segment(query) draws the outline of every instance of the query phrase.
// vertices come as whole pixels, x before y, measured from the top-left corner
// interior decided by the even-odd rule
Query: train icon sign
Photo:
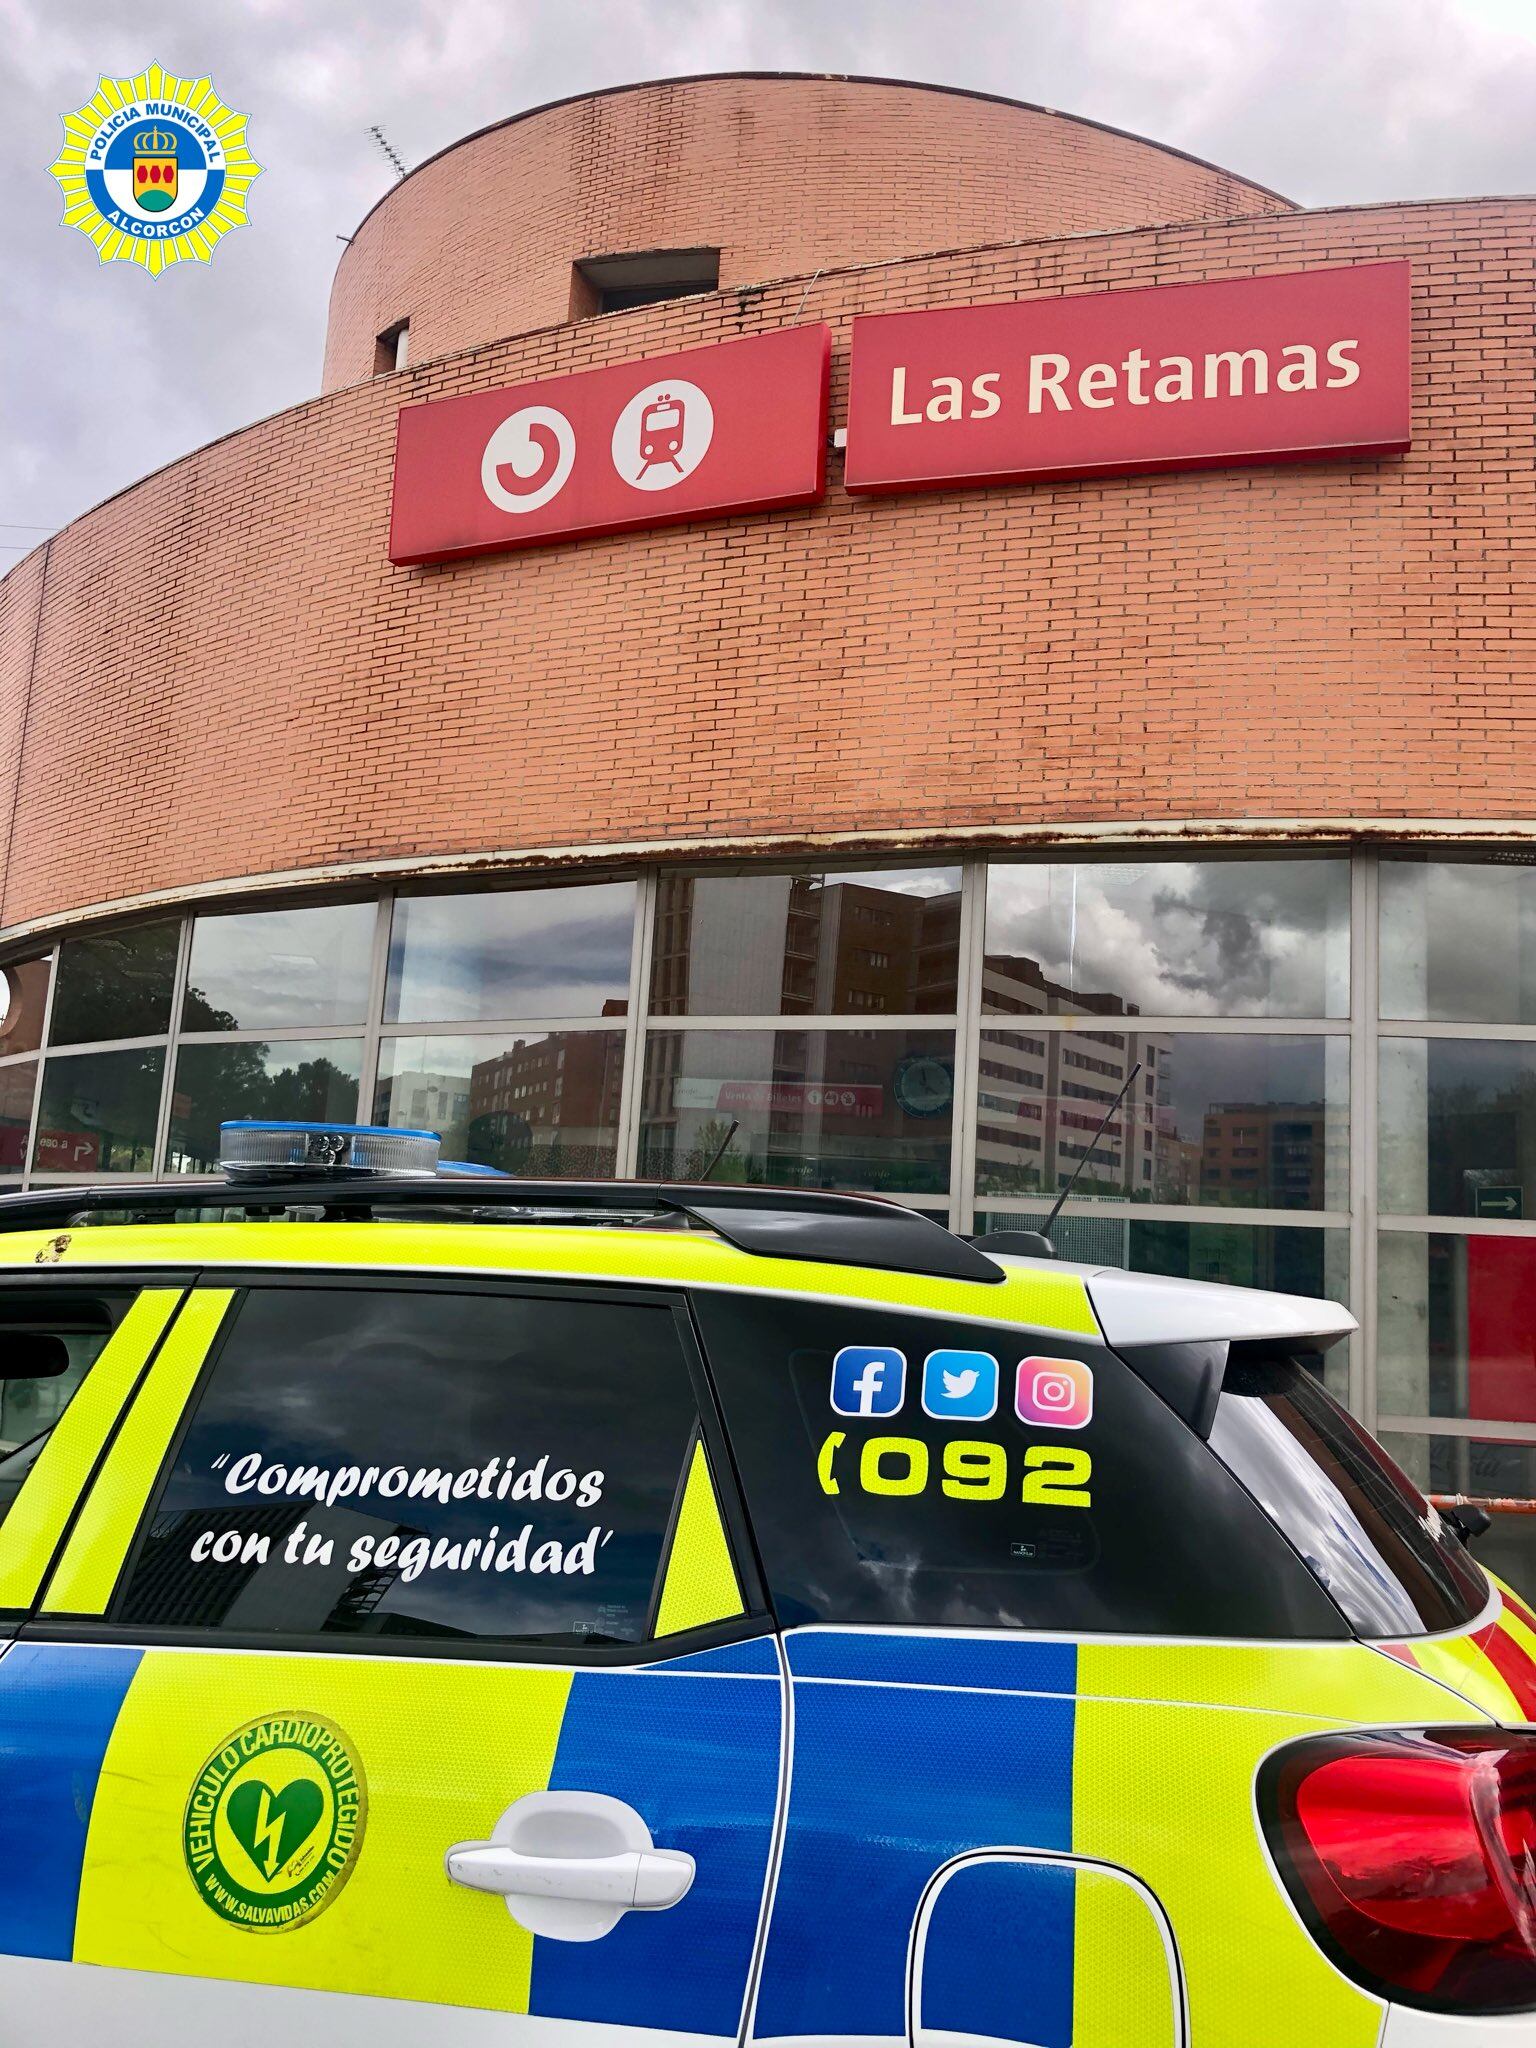
[[[706,392],[695,383],[673,378],[649,384],[635,394],[623,408],[614,427],[611,444],[613,462],[618,475],[635,488],[648,491],[668,490],[692,474],[707,454],[714,434],[714,411]]]
[[[825,490],[830,329],[821,322],[537,381],[404,406],[398,416],[388,558],[398,565],[434,562],[699,519],[816,503]]]

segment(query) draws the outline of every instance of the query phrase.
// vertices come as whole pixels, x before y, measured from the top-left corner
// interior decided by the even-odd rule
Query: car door
[[[1253,1777],[1267,1748],[1314,1725],[1317,1702],[1370,1715],[1423,1714],[1421,1682],[1360,1644],[1295,1550],[1196,1433],[1099,1338],[1086,1299],[1076,1326],[1046,1331],[943,1319],[882,1305],[700,1292],[694,1306],[783,1636],[792,1694],[792,1750],[784,1836],[749,2039],[935,2048],[1227,2048],[1259,2041],[1254,2009],[1292,2041],[1371,2048],[1382,2010],[1324,1963],[1271,1876],[1253,1823]]]
[[[758,1932],[779,1786],[780,1684],[777,1654],[722,1477],[727,1468],[686,1317],[664,1296],[633,1291],[266,1273],[198,1287],[138,1393],[20,1644],[0,1665],[0,1746],[38,1779],[33,1837],[45,1840],[50,1941],[11,1941],[2,1983],[10,2042],[52,2041],[94,2028],[128,2048],[215,2026],[224,2042],[268,2042],[276,2026],[312,2027],[336,2044],[737,2039]],[[0,1858],[0,1928],[39,1879]]]

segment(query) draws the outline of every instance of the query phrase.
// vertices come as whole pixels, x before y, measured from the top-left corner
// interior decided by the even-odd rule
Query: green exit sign
[[[1523,1189],[1519,1186],[1480,1185],[1473,1188],[1475,1216],[1507,1220],[1515,1220],[1523,1218]]]

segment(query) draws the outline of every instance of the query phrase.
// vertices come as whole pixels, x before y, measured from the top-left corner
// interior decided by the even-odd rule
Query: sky
[[[318,390],[327,294],[343,240],[396,175],[367,130],[376,123],[409,166],[478,127],[552,98],[649,77],[738,68],[860,72],[981,88],[1122,126],[1226,165],[1307,204],[1536,191],[1536,0],[837,0],[415,0],[137,0],[0,0],[0,188],[6,192],[0,373],[0,572],[78,512],[196,446]],[[155,279],[129,264],[100,265],[91,243],[60,223],[61,193],[47,171],[60,146],[59,116],[91,97],[99,74],[128,75],[154,62],[179,75],[208,76],[225,103],[249,115],[248,145],[266,169],[251,191],[251,226],[225,239],[211,264],[184,264]]]

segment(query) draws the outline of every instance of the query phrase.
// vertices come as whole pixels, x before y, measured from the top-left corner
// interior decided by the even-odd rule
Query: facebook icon
[[[905,1394],[906,1358],[902,1351],[893,1347],[846,1346],[834,1357],[830,1399],[833,1411],[844,1416],[886,1416],[901,1410]]]

